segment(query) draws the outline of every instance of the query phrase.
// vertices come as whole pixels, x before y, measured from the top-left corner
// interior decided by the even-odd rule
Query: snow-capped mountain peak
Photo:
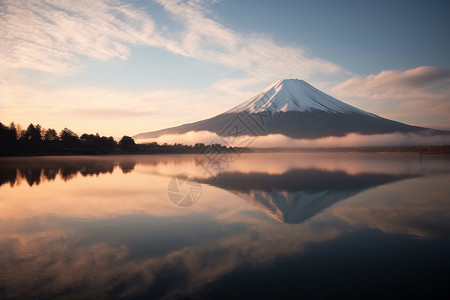
[[[373,115],[369,113],[347,104],[324,93],[302,80],[296,79],[286,79],[278,81],[247,101],[231,109],[226,113],[237,113],[241,112],[256,113],[268,112],[272,113],[293,111],[302,112],[308,112],[314,110],[319,110],[331,113],[353,113]]]
[[[274,134],[281,134],[291,138],[302,139],[312,139],[333,136],[344,136],[350,133],[365,134],[381,134],[399,132],[437,132],[430,129],[409,125],[380,117],[374,114],[367,112],[345,103],[319,90],[302,80],[294,79],[286,79],[278,81],[250,99],[223,113],[208,119],[156,131],[142,133],[133,137],[137,139],[147,139],[169,134],[181,134],[189,132],[208,131],[213,132],[221,136],[234,135],[251,135],[258,136]],[[249,114],[256,118],[248,118]]]

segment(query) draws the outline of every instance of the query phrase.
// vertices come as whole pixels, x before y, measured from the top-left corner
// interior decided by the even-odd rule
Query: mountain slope
[[[221,136],[239,136],[243,135],[258,136],[272,134],[281,134],[294,138],[310,139],[331,136],[344,136],[350,133],[369,134],[376,134],[400,132],[415,132],[429,130],[425,128],[409,125],[380,117],[352,106],[330,96],[315,88],[302,80],[294,79],[286,79],[277,82],[252,98],[221,114],[214,117],[196,122],[161,130],[139,134],[133,137],[139,139],[155,138],[166,134],[182,134],[191,131],[208,131],[216,133]]]
[[[249,100],[233,108],[225,113],[232,113],[247,112],[253,114],[268,112],[271,113],[278,113],[291,111],[304,112],[310,112],[314,110],[318,110],[330,113],[352,113],[363,114],[374,117],[375,115],[369,113],[347,104],[326,94],[310,85],[303,80],[293,79],[285,79],[277,82]]]

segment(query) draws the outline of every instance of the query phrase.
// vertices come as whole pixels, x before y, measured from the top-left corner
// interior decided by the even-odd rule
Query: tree
[[[35,129],[33,133],[32,134],[32,141],[37,142],[43,141],[42,140],[42,130],[40,125],[38,123],[35,127]]]
[[[39,124],[35,126],[31,123],[30,123],[25,132],[22,134],[21,139],[25,141],[29,141],[35,144],[41,141],[42,138],[41,133],[41,127]]]
[[[2,148],[6,146],[7,146],[8,142],[8,138],[9,132],[8,127],[4,125],[0,122],[0,145]],[[1,148],[0,150],[2,150]]]
[[[105,136],[105,138],[104,142],[107,148],[109,149],[113,149],[117,144],[113,137],[111,136],[107,138]]]
[[[18,138],[16,126],[14,122],[11,122],[9,128],[9,138],[10,140],[15,142],[17,139]]]
[[[96,135],[90,134],[86,134],[86,133],[82,135],[81,134],[80,140],[82,144],[82,148],[83,147],[89,150],[94,150],[98,153],[105,153],[110,152],[115,149],[116,144],[115,140],[111,137],[102,136],[102,137],[97,133]]]
[[[135,149],[136,145],[134,139],[128,136],[123,136],[121,140],[119,141],[119,145],[122,150],[131,150]]]
[[[66,127],[60,132],[60,137],[62,141],[67,141],[65,140],[76,138],[78,139],[78,135]]]
[[[43,139],[44,141],[49,142],[58,141],[59,139],[57,132],[53,129],[49,128],[51,129],[46,130],[44,134]]]
[[[8,127],[4,125],[0,122],[0,145],[4,145],[11,146],[16,143],[17,135],[16,129],[14,123],[11,123],[10,127]]]
[[[60,133],[60,139],[63,146],[68,147],[72,147],[77,145],[79,141],[78,136],[78,135],[69,129],[68,128],[64,128]]]

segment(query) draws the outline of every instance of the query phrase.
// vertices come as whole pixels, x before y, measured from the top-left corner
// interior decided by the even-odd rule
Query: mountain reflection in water
[[[238,157],[221,173],[210,174],[197,164],[194,155],[0,158],[0,299],[55,298],[93,299],[128,298],[134,299],[213,298],[368,298],[437,298],[450,294],[447,282],[450,265],[447,257],[450,250],[450,158],[442,156],[363,154],[244,154]],[[180,173],[190,173],[192,180],[202,183],[202,196],[194,207],[177,208],[168,200],[167,187],[172,177]]]
[[[219,174],[212,180],[208,177],[192,177],[192,180],[211,185],[232,192],[264,212],[272,218],[284,223],[300,223],[337,202],[351,197],[370,188],[404,179],[422,176],[418,173],[409,172],[392,174],[384,173],[363,173],[349,174],[342,170],[328,170],[308,168],[301,169],[289,169],[279,174],[271,174],[260,172],[253,172],[247,173],[226,171]],[[74,157],[69,160],[54,158],[21,158],[9,160],[0,167],[0,185],[8,183],[12,186],[23,179],[31,186],[38,185],[43,181],[52,181],[58,176],[66,181],[76,177],[77,175],[88,176],[112,173],[115,169],[119,169],[124,173],[132,172],[138,162],[151,165],[166,164],[165,157],[160,161],[148,159],[142,160],[135,156],[110,156],[106,157]]]
[[[223,173],[211,184],[234,193],[255,206],[265,211],[268,215],[281,222],[288,223],[299,223],[313,216],[334,203],[351,197],[369,188],[413,177],[415,175],[403,174],[399,175],[383,174],[348,174],[342,171],[328,171],[313,169],[294,169],[282,174],[275,175],[260,173]]]

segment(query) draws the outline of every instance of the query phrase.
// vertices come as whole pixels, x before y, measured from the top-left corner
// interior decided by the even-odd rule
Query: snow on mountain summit
[[[287,79],[278,81],[250,99],[223,113],[210,118],[165,129],[138,134],[133,138],[140,139],[154,138],[171,134],[183,134],[189,132],[209,131],[221,136],[242,135],[250,134],[254,136],[263,136],[273,134],[281,134],[291,138],[300,139],[312,139],[333,136],[341,137],[351,133],[367,135],[372,134],[381,134],[399,132],[438,132],[426,128],[414,126],[383,118],[374,114],[364,111],[334,98],[319,90],[302,80],[294,79]],[[248,114],[253,114],[257,118],[248,118]],[[268,114],[271,118],[258,118]],[[255,125],[251,130],[247,130],[251,124]],[[247,128],[241,131],[239,126]]]
[[[271,113],[293,111],[302,112],[306,112],[314,110],[321,110],[330,113],[353,113],[373,115],[369,113],[347,104],[324,93],[302,80],[296,79],[286,79],[278,81],[247,101],[233,108],[225,113],[237,113],[241,112],[256,113],[269,112]]]

